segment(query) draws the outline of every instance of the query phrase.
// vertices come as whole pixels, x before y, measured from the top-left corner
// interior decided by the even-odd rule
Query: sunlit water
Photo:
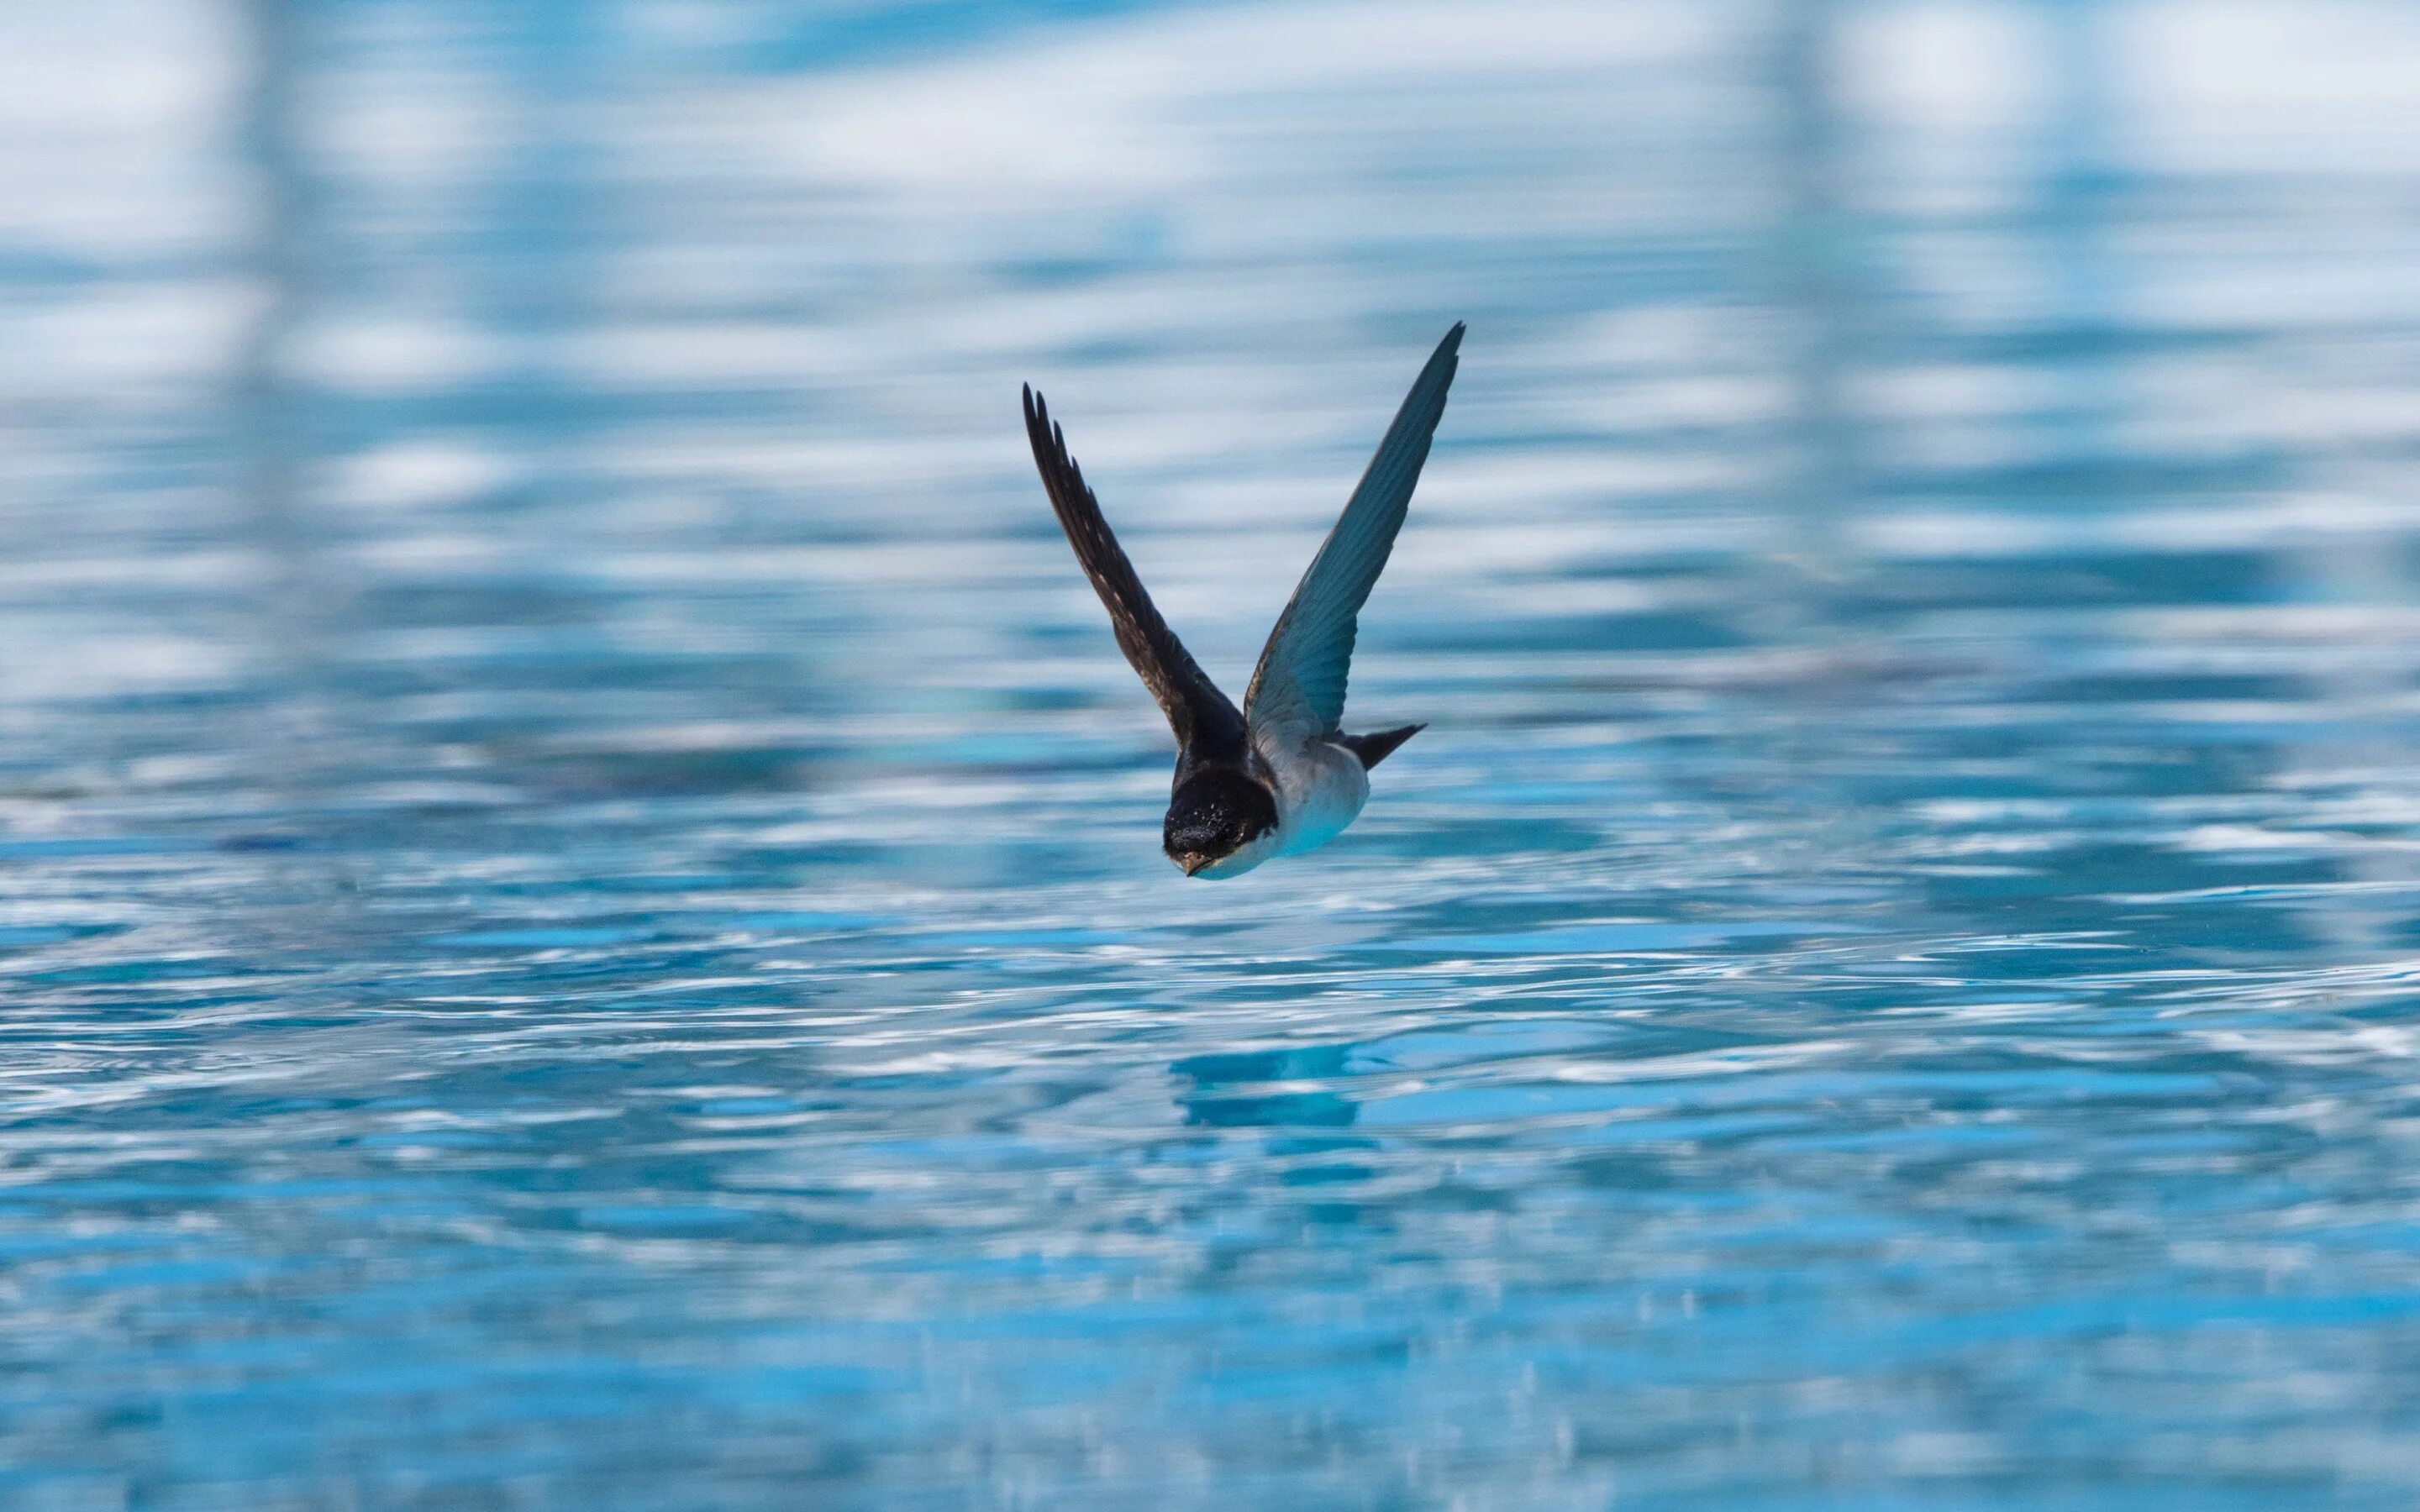
[[[0,1502],[32,1508],[2401,1507],[2420,1495],[2419,764],[2420,125],[2408,90],[2420,11],[2328,5],[1803,9],[1682,6],[510,7],[99,0],[0,18]],[[1232,690],[1429,345],[1469,321],[1464,369],[1404,541],[1363,623],[1353,721],[1428,721],[1339,842],[1228,884],[1186,883],[1156,852],[1169,741],[1051,522],[1022,446],[1016,384],[1043,385],[1168,614]]]

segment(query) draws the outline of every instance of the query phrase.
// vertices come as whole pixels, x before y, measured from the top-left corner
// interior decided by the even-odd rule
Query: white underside
[[[1365,767],[1354,753],[1326,739],[1314,738],[1295,745],[1261,750],[1274,779],[1279,822],[1275,829],[1196,874],[1220,879],[1247,872],[1272,856],[1299,854],[1324,844],[1349,826],[1366,803],[1370,787]]]

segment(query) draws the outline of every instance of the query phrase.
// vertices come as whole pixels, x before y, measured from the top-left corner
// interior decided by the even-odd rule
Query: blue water
[[[2420,129],[2407,89],[2420,11],[2392,4],[1935,7],[617,4],[93,2],[0,17],[0,1501],[11,1508],[2389,1508],[2420,1501]],[[1352,718],[1426,722],[1341,841],[1228,884],[1186,883],[1156,852],[1169,741],[1053,526],[1022,446],[1016,385],[1041,383],[1171,619],[1232,689],[1428,347],[1467,319],[1463,372],[1400,552],[1364,619]]]

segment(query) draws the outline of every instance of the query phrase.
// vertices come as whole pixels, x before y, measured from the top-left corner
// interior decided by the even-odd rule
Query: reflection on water
[[[2413,979],[2420,287],[2412,11],[2387,3],[1969,6],[583,6],[98,0],[0,20],[0,1488],[23,1506],[2404,1506],[2419,1488]],[[1022,451],[1016,384],[1042,381],[1171,620],[1233,686],[1427,347],[1456,317],[1472,335],[1412,524],[1364,623],[1356,718],[1429,723],[1340,842],[1231,885],[1184,884],[1156,854],[1166,739],[1058,538]]]

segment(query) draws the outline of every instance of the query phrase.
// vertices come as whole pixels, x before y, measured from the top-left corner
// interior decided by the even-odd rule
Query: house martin
[[[1171,799],[1163,828],[1163,850],[1187,876],[1226,877],[1246,872],[1272,856],[1310,851],[1342,831],[1361,810],[1369,794],[1368,771],[1425,726],[1415,724],[1358,736],[1340,729],[1359,611],[1388,558],[1444,408],[1465,327],[1459,322],[1445,336],[1414,383],[1362,478],[1275,625],[1253,674],[1241,710],[1204,674],[1159,614],[1104,517],[1041,396],[1027,386],[1023,406],[1031,447],[1057,518],[1109,612],[1119,647],[1161,706],[1179,743]]]

